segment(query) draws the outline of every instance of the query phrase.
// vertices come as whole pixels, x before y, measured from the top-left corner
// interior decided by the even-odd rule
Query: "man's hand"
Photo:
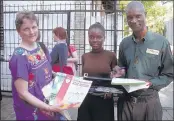
[[[113,72],[112,70],[110,77],[112,78],[116,78],[125,76],[125,68],[123,67],[116,66],[113,68]]]
[[[150,87],[151,85],[152,87],[152,83],[150,81],[146,81],[146,86]]]

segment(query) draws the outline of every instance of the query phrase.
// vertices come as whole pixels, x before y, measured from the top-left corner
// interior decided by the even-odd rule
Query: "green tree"
[[[164,31],[165,27],[164,21],[166,12],[166,7],[163,6],[159,4],[159,1],[141,1],[144,5],[146,12],[146,22],[149,29],[150,30],[154,32],[156,32],[160,34],[164,35]],[[125,29],[124,35],[126,36],[130,34],[131,34],[131,32],[127,24],[125,13],[124,14],[124,31]],[[130,1],[120,1],[120,9],[123,10],[124,10],[126,6]]]

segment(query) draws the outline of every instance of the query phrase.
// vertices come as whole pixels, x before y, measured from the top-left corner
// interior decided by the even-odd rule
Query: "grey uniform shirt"
[[[148,31],[143,39],[143,42],[139,43],[137,43],[133,35],[132,35],[128,37],[124,38],[120,45],[119,50],[119,60],[118,65],[124,67],[126,67],[126,78],[133,78],[147,80],[151,82],[152,82],[152,86],[149,88],[152,88],[156,90],[158,90],[166,86],[172,81],[173,77],[173,64],[172,55],[169,43],[166,38],[156,33],[155,33]]]

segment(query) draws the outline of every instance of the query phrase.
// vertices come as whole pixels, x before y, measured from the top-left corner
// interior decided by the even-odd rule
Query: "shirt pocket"
[[[143,58],[143,65],[145,70],[144,74],[151,76],[155,76],[158,72],[158,69],[160,65],[160,59],[159,55],[150,54],[146,53]]]

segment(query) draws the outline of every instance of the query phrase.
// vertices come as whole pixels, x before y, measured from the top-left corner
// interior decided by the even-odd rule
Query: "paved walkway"
[[[1,104],[1,120],[15,120],[15,115],[12,104],[12,98],[8,97],[3,97]],[[166,107],[166,109],[164,106],[163,111],[163,120],[173,120],[173,108]],[[77,110],[69,110],[70,114],[72,119],[75,120],[77,119]],[[116,119],[116,115],[115,116],[115,121]],[[115,106],[115,110],[116,111],[116,108]],[[117,113],[115,112],[115,114]]]

